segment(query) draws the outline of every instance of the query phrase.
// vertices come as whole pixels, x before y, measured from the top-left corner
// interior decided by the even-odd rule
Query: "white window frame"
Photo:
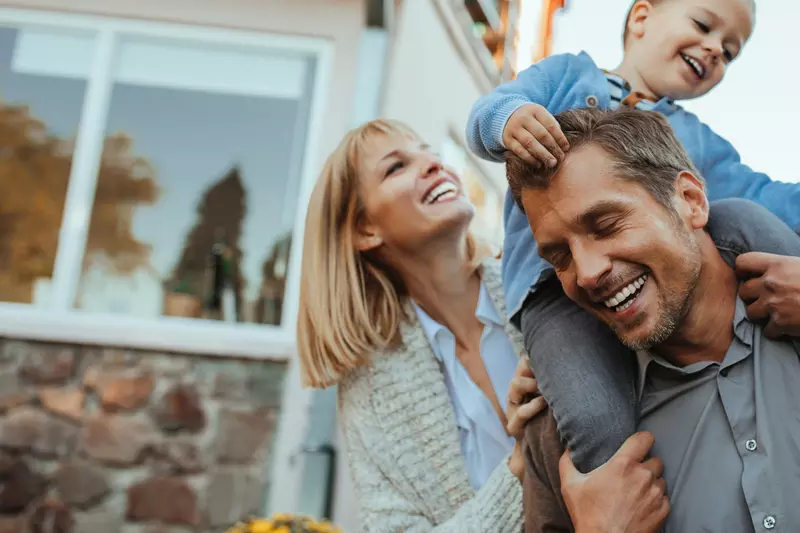
[[[65,203],[53,276],[51,304],[46,308],[26,304],[0,303],[0,337],[83,344],[120,346],[147,350],[290,361],[295,350],[295,325],[299,302],[299,280],[306,207],[317,176],[321,131],[331,73],[332,45],[326,39],[182,25],[157,22],[114,19],[103,17],[0,8],[0,26],[19,28],[33,27],[87,31],[96,35],[95,55],[87,85]],[[233,324],[208,320],[173,317],[147,319],[81,311],[72,308],[81,272],[109,106],[115,45],[119,39],[127,36],[162,38],[212,45],[216,44],[303,54],[317,59],[298,192],[281,325]]]

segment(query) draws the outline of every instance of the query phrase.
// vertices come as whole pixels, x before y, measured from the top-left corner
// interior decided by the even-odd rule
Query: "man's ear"
[[[697,230],[703,228],[707,225],[709,217],[709,202],[707,198],[703,181],[692,173],[687,171],[682,171],[678,176],[676,183],[676,199],[679,205],[678,209],[680,213],[688,222],[692,228]]]
[[[653,6],[649,0],[637,0],[630,10],[630,14],[626,23],[627,25],[628,36],[640,38],[644,35],[645,31],[646,22],[652,12]]]

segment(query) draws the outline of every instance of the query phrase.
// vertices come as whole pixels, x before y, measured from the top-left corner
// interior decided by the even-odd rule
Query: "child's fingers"
[[[564,153],[546,127],[533,116],[526,116],[522,122],[522,126],[540,142],[548,151],[555,160],[562,160],[564,156]]]
[[[554,166],[556,161],[552,154],[527,130],[517,132],[513,140],[517,142],[541,165],[545,165]]]
[[[554,116],[543,107],[537,109],[534,114],[534,116],[539,123],[543,125],[563,151],[569,150],[570,145]]]
[[[535,168],[540,168],[542,164],[538,157],[533,154],[520,142],[514,138],[511,138],[506,144],[507,149],[511,151],[528,164]]]

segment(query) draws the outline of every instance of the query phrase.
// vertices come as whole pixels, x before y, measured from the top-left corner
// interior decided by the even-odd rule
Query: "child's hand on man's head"
[[[532,103],[521,106],[513,113],[507,122],[503,132],[503,145],[529,164],[554,167],[564,156],[564,152],[569,149],[569,144],[557,121],[543,106]]]

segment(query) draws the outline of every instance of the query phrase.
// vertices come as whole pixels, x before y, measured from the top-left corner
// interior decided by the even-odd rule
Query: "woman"
[[[310,201],[306,230],[298,336],[303,382],[314,387],[339,386],[339,413],[358,496],[364,533],[383,531],[439,531],[519,533],[522,526],[522,458],[518,438],[524,423],[546,406],[541,396],[521,405],[524,397],[536,395],[536,384],[524,358],[520,335],[506,320],[498,262],[487,255],[467,231],[475,209],[465,198],[460,181],[415,133],[399,122],[378,120],[351,131],[328,160]]]

